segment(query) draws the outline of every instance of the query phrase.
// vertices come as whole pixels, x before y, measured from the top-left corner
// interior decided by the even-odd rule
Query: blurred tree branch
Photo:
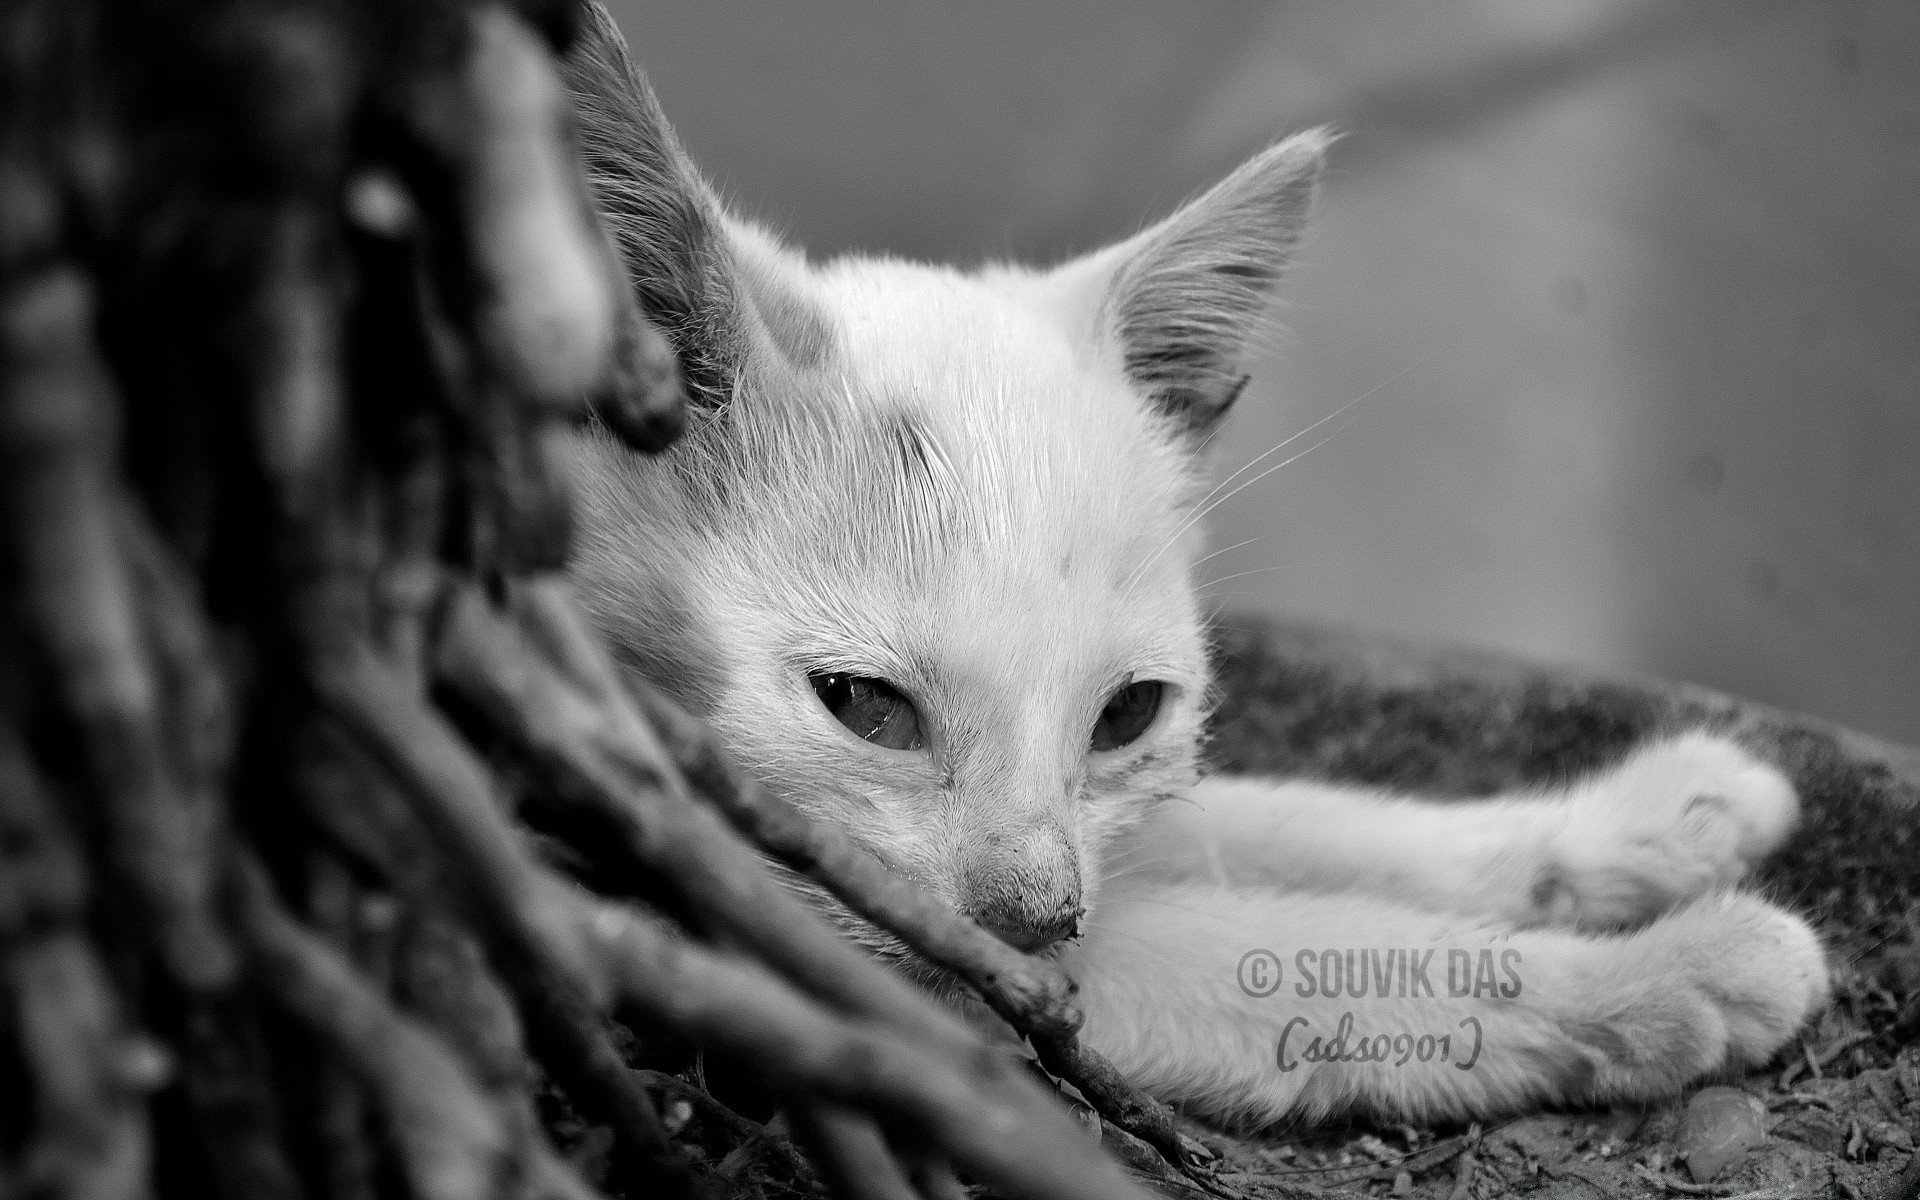
[[[691,1045],[741,1065],[795,1115],[825,1174],[848,1196],[956,1195],[956,1170],[1014,1196],[1104,1199],[1139,1194],[1022,1063],[979,1045],[954,1018],[844,942],[775,883],[760,854],[782,857],[971,982],[1107,1114],[1181,1161],[1170,1118],[1075,1044],[1071,982],[928,901],[731,772],[707,731],[644,686],[628,691],[558,580],[570,514],[554,444],[568,421],[599,420],[645,451],[678,433],[681,401],[672,351],[620,279],[581,179],[554,59],[591,11],[570,0],[123,0],[22,0],[0,13],[0,594],[0,1057],[0,1193],[114,1200],[160,1192],[292,1197],[710,1195],[739,1181],[698,1167],[686,1121],[733,1147],[773,1135],[708,1096],[671,1130],[652,1094],[684,1087],[634,1064]],[[562,867],[585,853],[523,824],[523,808],[558,805],[616,830],[620,894],[596,894]],[[819,1186],[803,1160],[773,1153],[788,1188]],[[598,1175],[588,1127],[611,1131],[607,1172]]]

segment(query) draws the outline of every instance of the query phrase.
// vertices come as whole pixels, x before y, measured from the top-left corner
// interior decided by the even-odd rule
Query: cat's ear
[[[1130,239],[1059,268],[1048,281],[1065,290],[1077,312],[1093,315],[1095,336],[1117,348],[1128,376],[1189,436],[1203,436],[1219,423],[1248,380],[1244,367],[1249,344],[1261,326],[1274,288],[1300,240],[1332,136],[1325,128],[1300,133],[1267,149],[1171,216]]]
[[[562,63],[563,77],[573,94],[580,148],[596,205],[618,251],[642,311],[673,340],[692,402],[716,406],[730,393],[745,350],[741,296],[725,215],[715,194],[690,161],[667,122],[650,87],[633,66],[624,39],[604,5],[589,2],[578,34]]]

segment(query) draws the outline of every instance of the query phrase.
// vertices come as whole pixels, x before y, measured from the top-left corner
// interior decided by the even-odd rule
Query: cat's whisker
[[[1132,847],[1120,854],[1102,860],[1104,868],[1100,874],[1104,882],[1122,878],[1130,867],[1142,862],[1151,864],[1160,861],[1158,848],[1148,846]]]
[[[1210,594],[1198,598],[1208,602],[1218,602],[1212,615],[1216,619],[1228,605],[1251,598],[1263,598],[1268,593],[1243,589],[1236,589],[1223,592]]]
[[[1204,583],[1196,585],[1196,594],[1203,594],[1208,589],[1215,587],[1220,584],[1243,578],[1262,574],[1291,569],[1291,564],[1284,564],[1251,569],[1222,576]]]
[[[1249,487],[1253,486],[1284,467],[1292,464],[1330,443],[1351,424],[1354,418],[1350,417],[1339,425],[1329,434],[1311,444],[1305,449],[1271,466],[1205,505],[1194,517],[1195,522],[1202,519]]]
[[[1128,584],[1122,595],[1130,594],[1132,588],[1159,557],[1197,523],[1210,501],[1242,474],[1340,415],[1377,392],[1377,388],[1325,415],[1306,427],[1289,436],[1239,467],[1215,484],[1195,505],[1201,511],[1179,526],[1175,531],[1129,578]]]
[[[1097,933],[1106,938],[1116,939],[1137,945],[1152,945],[1151,940],[1120,925],[1090,918],[1083,922],[1082,931],[1083,936]],[[1108,979],[1114,977],[1089,956],[1084,965],[1104,974]]]
[[[1248,487],[1325,444],[1351,424],[1351,419],[1342,422],[1333,432],[1302,451],[1265,470],[1222,495],[1221,491],[1243,473],[1302,438],[1374,397],[1424,364],[1432,356],[1422,356],[1360,396],[1342,405],[1243,465],[1216,484],[1198,503],[1196,512],[1187,520],[1131,575],[1122,595],[1129,595],[1153,564],[1209,513]]]
[[[1223,554],[1251,545],[1262,540],[1264,535],[1256,535],[1256,536],[1213,551],[1194,560],[1189,566],[1195,568],[1204,563]]]
[[[1329,422],[1336,419],[1356,405],[1368,399],[1387,384],[1383,384],[1340,406],[1246,462],[1215,484],[1199,502],[1202,507],[1243,473]]]
[[[1082,921],[1082,933],[1099,933],[1106,937],[1118,939],[1141,945],[1154,945],[1153,940],[1116,923],[1111,923],[1091,916]],[[1129,902],[1148,905],[1197,919],[1198,923],[1224,927],[1224,923],[1211,920],[1212,914],[1204,909],[1176,904],[1169,902],[1135,897]]]

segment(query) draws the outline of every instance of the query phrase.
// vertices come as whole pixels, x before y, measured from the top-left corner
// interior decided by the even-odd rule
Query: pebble
[[[1731,1087],[1709,1087],[1696,1094],[1686,1106],[1677,1136],[1679,1156],[1686,1161],[1689,1172],[1697,1183],[1706,1183],[1728,1166],[1745,1157],[1750,1150],[1766,1142],[1768,1113],[1764,1103],[1747,1092]]]

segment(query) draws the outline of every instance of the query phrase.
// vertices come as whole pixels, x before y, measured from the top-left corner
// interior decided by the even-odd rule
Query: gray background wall
[[[1347,0],[1284,4],[1109,0],[960,4],[755,0],[671,4],[615,0],[614,10],[693,153],[731,199],[820,254],[862,247],[927,258],[1055,257],[1124,235],[1286,130],[1329,119],[1345,130],[1316,228],[1277,314],[1285,324],[1221,442],[1225,471],[1362,395],[1337,438],[1236,496],[1216,517],[1216,545],[1259,539],[1213,559],[1217,602],[1694,680],[1920,744],[1920,8],[1907,0],[1817,3],[1554,0]]]

